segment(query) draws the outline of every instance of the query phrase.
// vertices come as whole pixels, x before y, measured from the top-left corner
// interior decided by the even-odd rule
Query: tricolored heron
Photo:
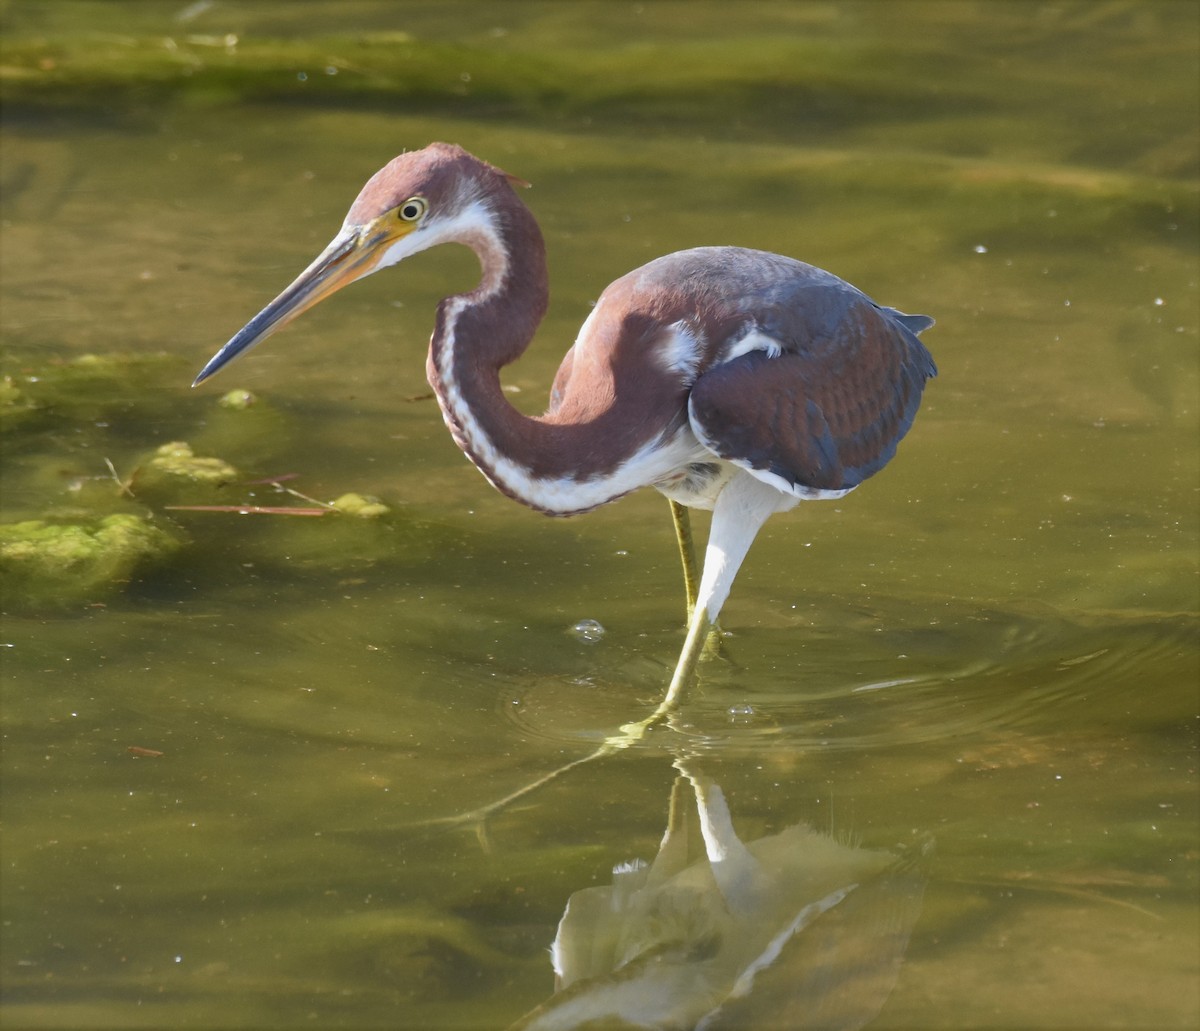
[[[662,256],[615,281],[603,292],[556,373],[546,414],[531,418],[514,409],[501,390],[499,371],[524,353],[548,305],[545,247],[538,225],[513,188],[524,183],[456,146],[437,143],[394,159],[367,181],[334,239],[303,273],[226,344],[199,373],[197,384],[341,287],[441,243],[464,243],[481,261],[482,279],[475,289],[439,303],[426,370],[453,439],[490,482],[506,495],[550,516],[583,513],[643,487],[652,485],[670,500],[684,563],[689,619],[686,640],[663,702],[641,729],[672,710],[691,675],[748,548],[767,518],[804,500],[840,498],[884,466],[911,425],[935,364],[917,336],[933,319],[879,306],[856,288],[827,272],[781,255],[733,247],[703,247]],[[697,585],[687,512],[690,507],[713,510],[702,574]]]

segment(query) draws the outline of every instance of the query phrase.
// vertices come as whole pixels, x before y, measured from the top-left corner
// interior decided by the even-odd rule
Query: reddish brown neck
[[[524,482],[563,474],[546,457],[558,451],[547,437],[548,426],[517,411],[505,397],[500,384],[500,369],[516,360],[529,345],[548,305],[548,279],[543,238],[532,214],[506,185],[488,200],[493,211],[491,230],[480,229],[459,241],[473,248],[481,264],[482,279],[476,290],[441,301],[427,361],[427,376],[437,395],[447,425],[457,444],[499,490],[533,507],[545,508],[532,497]]]
[[[605,343],[588,353],[604,354],[568,383],[562,405],[543,417],[531,418],[513,408],[501,389],[499,371],[524,353],[548,304],[548,292],[544,245],[536,221],[506,185],[504,194],[488,198],[494,209],[490,230],[480,229],[458,239],[474,249],[482,265],[482,282],[473,292],[445,299],[439,306],[426,369],[453,438],[471,460],[501,492],[539,511],[563,515],[587,511],[657,479],[657,462],[666,472],[677,456],[675,447],[661,447],[666,433],[686,424],[686,392],[644,397],[658,385],[650,349],[639,339],[621,348],[622,320],[607,328]],[[617,375],[625,376],[618,391]],[[643,454],[653,450],[649,463]]]

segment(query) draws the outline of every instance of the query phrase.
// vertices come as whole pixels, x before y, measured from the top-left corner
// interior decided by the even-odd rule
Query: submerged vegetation
[[[110,418],[138,426],[163,418],[154,397],[167,395],[178,366],[160,356],[87,355],[68,361],[34,362],[7,355],[10,371],[0,379],[0,425],[6,457],[5,484],[10,498],[34,497],[36,509],[11,522],[0,523],[0,596],[7,612],[55,609],[100,602],[178,558],[193,538],[180,521],[202,512],[210,518],[244,515],[317,516],[336,514],[374,521],[390,514],[390,508],[374,498],[349,491],[330,503],[311,498],[284,484],[292,476],[277,476],[249,483],[238,469],[221,457],[197,454],[188,442],[175,440],[131,458],[131,468],[121,473],[109,456],[95,457],[88,442],[65,447],[63,441],[109,427]],[[247,390],[233,389],[214,401],[198,399],[191,412],[197,430],[235,450],[255,453],[265,410]],[[315,551],[310,537],[303,550],[310,561],[317,554],[332,565],[383,554],[387,539],[325,531],[325,546]],[[287,503],[264,505],[254,495],[264,485]],[[299,542],[283,530],[265,544],[287,548]],[[203,410],[218,408],[216,430],[204,426]],[[6,508],[20,512],[24,507],[9,500]],[[113,442],[122,451],[136,442]]]
[[[114,514],[83,522],[53,522],[34,520],[0,526],[0,578],[6,607],[62,607],[72,603],[95,602],[115,591],[139,569],[166,558],[179,547],[181,540],[146,517],[131,514]]]

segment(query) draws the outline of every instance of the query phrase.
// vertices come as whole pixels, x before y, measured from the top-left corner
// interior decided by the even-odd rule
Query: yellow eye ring
[[[397,217],[403,222],[416,222],[421,220],[427,211],[429,206],[427,200],[423,197],[418,196],[410,198],[401,204],[396,210]]]

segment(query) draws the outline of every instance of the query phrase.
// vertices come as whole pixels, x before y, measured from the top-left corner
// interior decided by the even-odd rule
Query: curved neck
[[[532,215],[512,192],[489,197],[489,217],[454,237],[474,250],[482,266],[482,280],[475,290],[440,302],[426,370],[447,425],[457,444],[496,488],[513,499],[547,514],[567,515],[588,511],[667,475],[691,458],[694,440],[686,431],[686,390],[676,383],[656,392],[663,373],[647,361],[647,351],[634,347],[623,359],[619,353],[620,322],[606,328],[614,334],[604,360],[590,362],[581,374],[578,345],[575,349],[575,377],[560,372],[562,393],[549,413],[534,419],[511,406],[500,385],[500,370],[524,353],[549,303],[544,241]],[[629,362],[622,370],[624,389],[617,390],[617,364]]]
[[[511,192],[498,206],[494,197],[488,221],[456,236],[456,241],[471,247],[480,261],[482,278],[474,291],[444,299],[439,305],[427,361],[427,375],[437,397],[448,429],[459,447],[500,491],[533,507],[542,508],[529,481],[538,475],[536,457],[541,448],[540,423],[517,411],[503,395],[499,370],[517,359],[529,345],[548,305],[548,279],[543,238],[537,223],[526,207]]]

